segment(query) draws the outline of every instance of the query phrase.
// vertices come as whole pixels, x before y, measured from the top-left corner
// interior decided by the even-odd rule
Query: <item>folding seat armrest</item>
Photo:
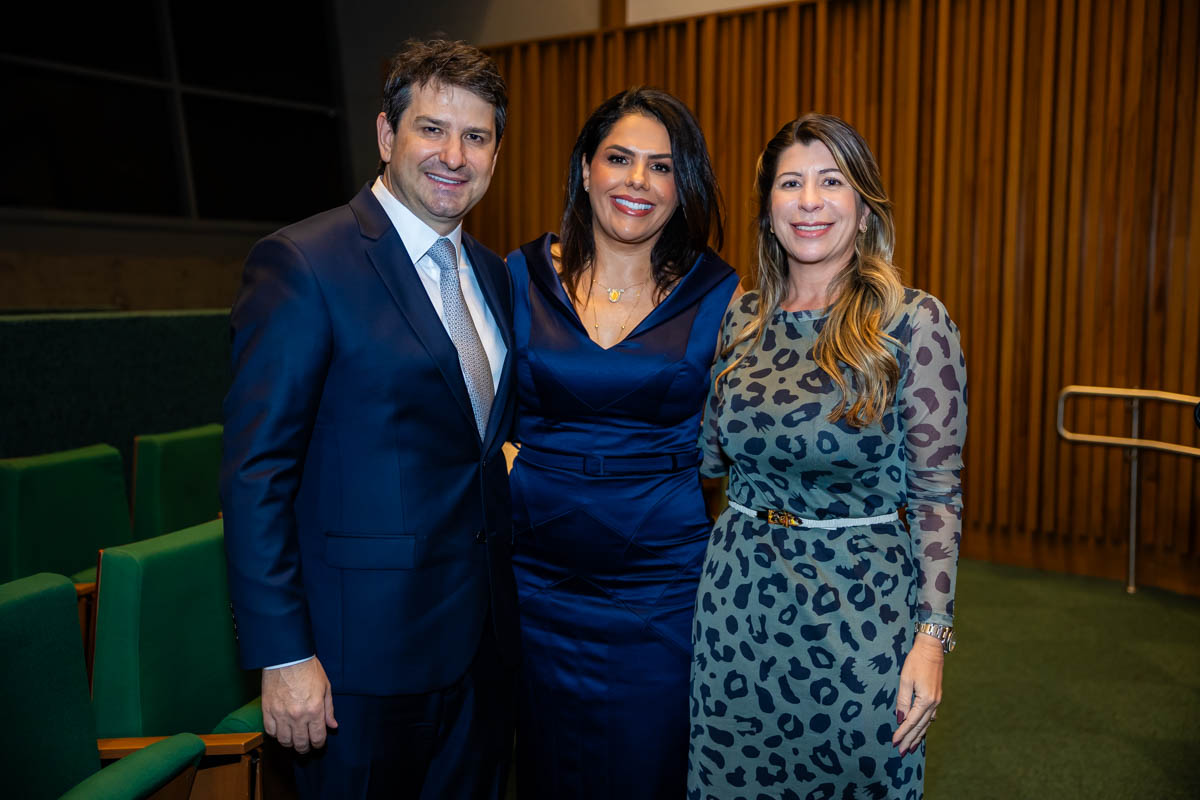
[[[204,746],[203,754],[210,756],[244,755],[263,745],[263,732],[245,732],[243,733],[205,734],[194,737],[200,740]],[[98,739],[101,760],[120,759],[157,742],[173,737],[123,737]]]
[[[122,752],[129,755],[98,771],[62,796],[61,800],[92,800],[96,798],[152,797],[161,791],[161,797],[187,797],[193,782],[196,768],[205,752],[205,742],[193,734],[184,733],[169,737],[155,737],[141,740],[143,744],[136,747],[125,747]],[[101,758],[120,758],[116,755],[106,755],[102,745]]]

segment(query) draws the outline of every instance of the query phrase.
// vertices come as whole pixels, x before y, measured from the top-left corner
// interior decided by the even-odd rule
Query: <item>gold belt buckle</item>
[[[767,509],[767,521],[771,524],[793,527],[800,527],[801,523],[800,519],[788,512],[772,509]]]

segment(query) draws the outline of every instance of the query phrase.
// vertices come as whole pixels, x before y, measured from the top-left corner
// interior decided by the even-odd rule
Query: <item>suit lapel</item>
[[[369,260],[396,304],[441,372],[464,414],[474,430],[475,419],[456,350],[434,308],[399,236],[367,185],[351,202],[363,235],[367,240],[365,248]]]

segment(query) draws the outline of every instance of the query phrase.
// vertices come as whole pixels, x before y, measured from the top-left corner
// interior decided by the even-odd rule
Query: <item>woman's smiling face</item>
[[[656,242],[679,205],[669,135],[665,126],[653,117],[635,113],[624,116],[614,124],[597,148],[590,162],[585,161],[582,166],[583,184],[589,195],[593,218],[593,235],[598,240],[604,238],[625,245]]]
[[[869,211],[838,166],[827,146],[818,140],[807,144],[797,143],[787,148],[780,156],[771,195],[771,219],[773,232],[787,254],[790,268],[805,267],[834,268],[838,270],[848,264],[854,251],[855,238],[865,225]]]

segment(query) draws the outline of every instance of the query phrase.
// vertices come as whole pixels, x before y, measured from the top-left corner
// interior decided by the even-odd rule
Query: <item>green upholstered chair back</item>
[[[219,515],[218,491],[222,426],[214,424],[169,433],[137,436],[134,441],[133,500],[133,539],[141,540],[216,519]]]
[[[101,768],[89,698],[74,586],[66,577],[42,573],[0,585],[0,700],[3,704],[4,745],[0,748],[0,796],[27,799],[56,798]]]
[[[256,676],[238,669],[235,637],[229,604],[222,522],[217,520],[191,528],[104,551],[101,561],[93,677],[93,702],[99,734],[104,737],[169,735],[183,731],[207,734],[227,715],[253,698],[258,692]]]
[[[132,538],[120,454],[111,446],[100,444],[83,448],[37,456],[0,460],[0,581],[11,580],[40,572],[55,572],[90,581],[99,548],[128,543]]]

